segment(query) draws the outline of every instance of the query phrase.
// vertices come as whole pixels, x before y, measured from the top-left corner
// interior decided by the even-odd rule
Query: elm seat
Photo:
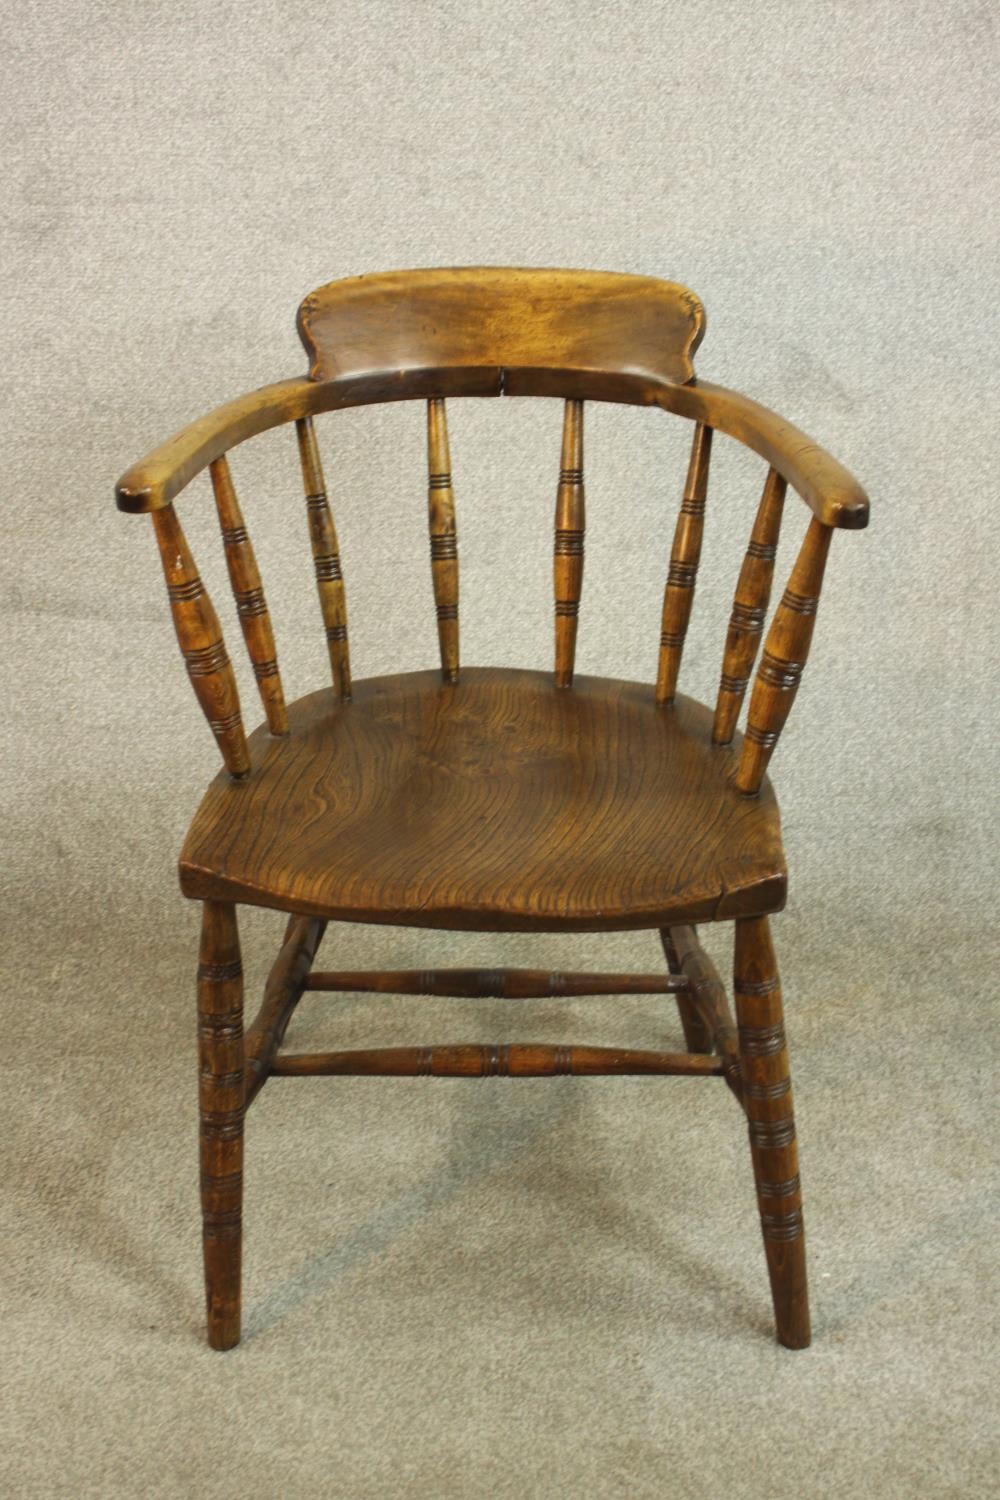
[[[242,1173],[245,1113],[272,1078],[312,1076],[544,1077],[643,1074],[724,1079],[746,1118],[778,1341],[802,1349],[810,1338],[802,1205],[782,998],[768,917],[784,905],[786,878],[777,805],[767,773],[808,659],[832,535],[868,524],[868,498],[850,474],[806,434],[750,398],[694,377],[706,316],[689,289],[654,277],[572,270],[475,267],[383,273],[331,282],[304,298],[297,317],[309,373],[261,387],[192,422],[123,474],[115,493],[120,510],[151,516],[182,658],[226,767],[210,785],[188,833],[179,866],[183,893],[203,903],[198,975],[201,1190],[208,1342],[219,1350],[240,1341]],[[553,673],[463,666],[460,659],[459,512],[453,487],[447,413],[449,399],[510,397],[557,398],[563,416],[552,542]],[[334,442],[343,409],[417,400],[426,408],[429,603],[436,617],[440,671],[353,680],[345,566],[372,529],[364,518],[340,558],[336,482],[328,493],[314,419],[324,416]],[[649,529],[667,564],[659,638],[650,642],[651,685],[575,675],[585,545],[584,418],[592,401],[648,407],[691,424],[690,460],[672,536],[665,512]],[[282,1047],[294,1008],[311,991],[466,997],[673,995],[686,1051],[538,1042],[459,1043],[296,1054]],[[293,423],[305,501],[299,523],[312,555],[330,684],[287,705],[262,581],[228,456],[255,435]],[[313,965],[330,919],[490,932],[657,929],[666,964],[653,974],[558,972],[516,968],[317,971]],[[727,437],[759,455],[766,468],[729,614],[714,710],[677,692],[702,547],[713,443]],[[173,504],[194,476],[208,468],[234,601],[267,724],[249,736],[223,633]],[[282,911],[288,922],[255,1018],[245,1033],[238,908],[249,903]],[[785,590],[769,608],[787,491],[802,499],[809,517]],[[733,1006],[693,924],[726,920],[734,923]],[[595,498],[614,513],[629,504],[623,475]],[[385,500],[377,536],[394,551],[392,501]],[[584,628],[602,628],[596,608]]]
[[[758,798],[744,797],[733,784],[738,758],[732,747],[712,746],[712,711],[682,696],[668,715],[657,709],[651,686],[577,675],[571,694],[554,687],[550,674],[497,668],[464,668],[455,685],[428,671],[357,681],[349,704],[323,689],[289,705],[290,735],[271,738],[263,727],[249,737],[254,776],[239,782],[222,773],[212,782],[189,831],[180,860],[182,888],[188,897],[252,903],[332,919],[495,930],[647,927],[773,912],[784,904],[785,876],[777,803],[768,783]]]

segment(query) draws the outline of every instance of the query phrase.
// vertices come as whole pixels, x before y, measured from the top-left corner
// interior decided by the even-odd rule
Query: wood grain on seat
[[[784,905],[785,873],[776,800],[767,781],[758,797],[743,797],[733,784],[739,756],[711,743],[712,715],[707,708],[681,696],[668,711],[656,708],[652,686],[579,676],[571,693],[557,689],[548,673],[471,667],[452,685],[430,671],[361,681],[346,704],[324,689],[289,706],[290,735],[279,740],[260,728],[249,740],[254,773],[242,784],[221,773],[211,785],[190,829],[181,858],[181,884],[188,897],[260,904],[323,917],[486,930],[639,928],[772,912]]]

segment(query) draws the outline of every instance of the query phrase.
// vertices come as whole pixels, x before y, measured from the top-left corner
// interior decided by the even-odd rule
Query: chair
[[[195,421],[127,472],[116,487],[118,508],[152,516],[177,638],[196,694],[225,763],[198,808],[180,857],[181,891],[203,904],[198,993],[202,1214],[209,1344],[225,1350],[239,1342],[243,1134],[246,1111],[269,1076],[537,1077],[643,1074],[722,1078],[745,1112],[779,1342],[800,1349],[810,1337],[800,1184],[780,984],[768,919],[785,904],[786,878],[777,804],[766,772],[805,669],[832,532],[867,525],[868,499],[847,471],[795,427],[743,395],[695,379],[692,358],[705,330],[702,304],[684,287],[647,277],[574,271],[470,268],[391,273],[334,281],[305,298],[297,316],[310,374],[260,388]],[[555,672],[459,667],[459,565],[445,401],[447,397],[554,396],[565,402],[554,534]],[[341,557],[312,419],[319,413],[400,399],[426,402],[430,552],[441,669],[352,681]],[[693,423],[690,461],[666,577],[656,686],[573,674],[584,559],[583,437],[585,401],[655,406]],[[292,1012],[306,990],[519,998],[640,993],[675,995],[687,1049],[684,1053],[533,1043],[411,1046],[299,1056],[279,1050]],[[260,573],[226,459],[229,450],[273,426],[294,422],[331,684],[286,705]],[[496,932],[659,930],[667,972],[637,975],[540,972],[526,969],[319,973],[312,966],[329,920]],[[729,619],[715,709],[676,694],[699,562],[711,451],[717,431],[749,447],[768,465]],[[204,467],[209,467],[232,591],[266,720],[247,737],[223,635],[172,502]],[[237,906],[246,903],[286,912],[288,924],[257,1016],[245,1034]],[[765,625],[786,488],[792,486],[812,512],[801,548],[766,635],[742,736],[736,728]],[[735,1022],[721,980],[697,938],[697,923],[733,921]]]

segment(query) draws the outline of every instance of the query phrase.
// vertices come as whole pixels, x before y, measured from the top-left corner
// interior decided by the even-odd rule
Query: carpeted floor
[[[61,1],[11,19],[5,124],[3,514],[3,953],[1,1494],[19,1500],[573,1497],[979,1497],[998,1491],[995,937],[997,402],[996,11],[983,4],[527,4],[117,6]],[[368,268],[479,262],[604,265],[688,281],[709,307],[700,373],[750,391],[818,435],[870,488],[872,530],[836,539],[810,669],[775,764],[793,891],[774,929],[786,987],[810,1253],[815,1344],[795,1355],[775,1346],[744,1128],[724,1087],[698,1080],[273,1081],[248,1125],[245,1342],[223,1357],[202,1342],[192,988],[198,913],[177,894],[173,861],[215,755],[177,658],[147,522],[113,513],[116,473],[186,419],[243,389],[302,370],[292,313],[311,285]],[[551,530],[560,416],[556,402],[456,403],[451,432],[462,550],[464,659],[543,666],[550,651]],[[435,650],[425,540],[421,412],[404,406],[328,418],[320,425],[347,576],[358,675],[428,666]],[[580,642],[581,669],[649,679],[665,565],[684,469],[684,434],[648,413],[596,408],[588,419],[588,559]],[[302,1047],[524,1038],[667,1046],[681,1036],[670,1000],[649,997],[519,1004],[314,996],[303,1003],[288,1038]],[[243,449],[233,462],[269,591],[290,694],[321,682],[324,656],[288,432]],[[519,939],[338,927],[320,950],[324,966],[520,965],[647,969],[662,961],[654,935]],[[736,571],[764,471],[755,458],[718,444],[684,688],[712,697]],[[204,477],[184,500],[184,521],[239,654]],[[250,911],[242,924],[252,1005],[282,931],[279,917]],[[790,500],[786,570],[805,510]],[[705,936],[726,974],[729,931]]]

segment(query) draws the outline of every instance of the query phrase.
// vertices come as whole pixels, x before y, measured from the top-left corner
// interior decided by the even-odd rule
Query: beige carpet
[[[997,1493],[995,1040],[996,560],[998,493],[996,8],[981,3],[550,3],[96,4],[62,0],[32,9],[5,4],[2,523],[4,921],[0,1493],[6,1497],[193,1497],[197,1500],[404,1497],[966,1497]],[[198,914],[177,895],[173,861],[215,754],[177,658],[147,522],[114,514],[111,484],[130,460],[209,405],[304,367],[292,327],[296,301],[319,281],[368,269],[477,261],[601,266],[661,274],[692,284],[710,312],[699,372],[750,391],[817,434],[871,489],[872,530],[836,539],[811,666],[773,770],[784,813],[793,898],[774,928],[786,984],[811,1259],[815,1344],[795,1355],[774,1345],[745,1135],[725,1088],[696,1080],[273,1081],[248,1126],[246,1340],[228,1357],[203,1345],[197,1211],[192,981]],[[454,403],[452,441],[462,554],[464,659],[543,666],[550,656],[550,538],[561,418],[556,402]],[[433,662],[419,408],[326,417],[319,426],[343,547],[358,676]],[[683,477],[684,431],[651,413],[597,408],[588,417],[588,553],[580,668],[645,679],[653,672],[666,554]],[[295,1045],[528,1038],[660,1045],[680,1038],[671,1003],[647,998],[526,1005],[313,997],[292,1024]],[[233,465],[266,577],[289,693],[321,683],[324,656],[289,432],[241,449]],[[335,927],[321,950],[326,966],[474,963],[647,968],[660,960],[653,936],[516,940]],[[736,570],[764,473],[759,460],[721,442],[715,455],[704,562],[682,686],[711,698]],[[181,511],[237,656],[239,645],[203,477]],[[280,918],[250,912],[243,926],[252,995],[280,935]],[[794,504],[779,567],[786,569],[806,512]],[[724,973],[730,934],[707,934]]]

